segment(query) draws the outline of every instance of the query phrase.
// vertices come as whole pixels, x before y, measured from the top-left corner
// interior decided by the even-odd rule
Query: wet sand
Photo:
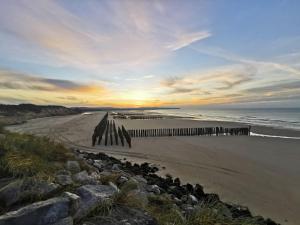
[[[280,223],[294,225],[299,224],[300,216],[298,212],[300,208],[300,140],[252,136],[209,136],[138,138],[133,139],[133,148],[114,146],[102,146],[91,147],[91,136],[95,126],[102,119],[103,111],[88,115],[77,115],[34,119],[25,124],[9,127],[11,131],[26,132],[41,135],[46,135],[87,151],[108,153],[120,158],[126,158],[136,162],[151,162],[167,168],[160,173],[169,173],[180,178],[184,182],[198,183],[202,184],[207,192],[218,193],[223,200],[248,206],[254,214],[259,214],[265,217],[269,217]],[[197,121],[189,119],[158,119],[156,120],[116,120],[116,124],[122,124],[128,129],[156,128],[207,127],[221,126],[226,127],[239,127],[248,125],[229,122],[207,121]],[[263,134],[300,137],[300,131],[277,129],[266,127],[252,126],[252,132]]]

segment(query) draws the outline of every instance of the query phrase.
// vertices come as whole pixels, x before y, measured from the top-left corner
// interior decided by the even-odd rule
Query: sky
[[[102,106],[125,107],[164,106],[197,107],[222,106],[235,107],[300,107],[300,0],[244,0],[238,1],[232,0],[90,0],[4,0],[0,2],[0,103],[9,104],[30,103],[47,105],[52,104],[70,106]]]

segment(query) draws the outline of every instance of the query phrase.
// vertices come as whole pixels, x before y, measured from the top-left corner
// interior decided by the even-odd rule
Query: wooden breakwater
[[[136,114],[130,114],[118,113],[113,116],[114,119],[124,119],[139,120],[143,120],[158,119],[162,119],[165,117],[161,115],[152,115]]]
[[[131,146],[131,137],[130,135],[123,125],[122,126],[117,128],[114,121],[112,120],[108,120],[108,113],[105,114],[105,115],[97,125],[94,130],[94,132],[92,136],[92,146],[95,146],[96,144],[101,145],[102,139],[105,146],[110,145],[119,145],[119,140],[120,138],[121,145],[125,147],[125,140],[130,148]]]
[[[208,127],[204,128],[171,128],[149,129],[134,129],[128,130],[129,135],[132,137],[154,137],[173,136],[213,136],[236,135],[234,136],[243,135],[250,135],[250,131],[251,127],[235,128],[212,127],[211,127]]]

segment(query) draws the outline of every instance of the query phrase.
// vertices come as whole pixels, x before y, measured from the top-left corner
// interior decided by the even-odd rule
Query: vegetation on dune
[[[9,133],[5,133],[0,140],[0,149],[1,153],[0,164],[0,171],[1,177],[9,176],[20,177],[37,177],[49,179],[53,179],[53,175],[58,169],[62,169],[66,160],[72,158],[73,156],[70,150],[66,148],[61,144],[53,142],[49,138],[45,137],[38,137],[31,135],[27,134]]]

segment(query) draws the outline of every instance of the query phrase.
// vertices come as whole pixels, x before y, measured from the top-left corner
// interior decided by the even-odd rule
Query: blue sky
[[[139,0],[88,0],[84,1],[74,0],[9,0],[0,2],[0,103],[15,103],[30,102],[40,104],[59,104],[71,106],[81,105],[100,106],[191,106],[216,105],[245,106],[300,107],[300,2],[287,0],[251,1],[217,0],[213,1]]]

